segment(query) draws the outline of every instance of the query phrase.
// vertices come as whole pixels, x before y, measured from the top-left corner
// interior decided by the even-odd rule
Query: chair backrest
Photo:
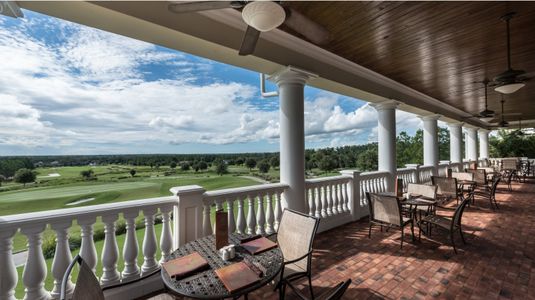
[[[479,169],[473,170],[467,169],[466,172],[470,173],[474,173],[473,174],[474,181],[478,184],[476,185],[486,185],[487,183],[487,181],[486,170],[481,168]]]
[[[517,170],[518,164],[518,159],[514,158],[508,158],[506,159],[502,159],[502,170]]]
[[[457,178],[454,177],[450,178],[444,177],[432,176],[432,184],[437,186],[437,194],[442,196],[449,197],[456,197],[457,195]]]
[[[458,180],[474,181],[474,174],[469,172],[453,172],[452,175],[452,177],[457,179]]]
[[[501,179],[501,177],[500,176],[496,176],[495,178],[494,176],[494,180],[491,187],[491,193],[492,197],[494,197],[497,189],[497,187]],[[509,177],[509,182],[511,179],[511,177]]]
[[[393,196],[382,195],[373,193],[367,193],[370,211],[370,216],[371,220],[378,221],[385,223],[394,225],[401,226],[402,222],[401,209],[401,205],[397,197]]]
[[[453,216],[452,221],[451,229],[453,230],[455,226],[460,226],[461,224],[462,216],[465,209],[467,205],[471,200],[473,196],[473,194],[470,194],[468,197],[464,198],[462,202],[458,205]]]
[[[349,279],[344,282],[341,282],[326,292],[316,297],[315,296],[315,300],[337,300],[341,299],[351,283],[351,279]]]
[[[407,189],[407,193],[409,196],[414,195],[419,195],[427,198],[436,199],[437,190],[437,186],[435,185],[427,185],[421,184],[409,183]]]
[[[67,283],[74,267],[77,263],[80,265],[77,279],[73,294],[72,300],[104,300],[104,294],[97,278],[90,267],[87,264],[80,255],[77,255],[68,267],[64,275],[61,285],[60,299],[65,300],[67,297],[66,293],[66,289]]]
[[[279,247],[281,250],[285,261],[291,261],[303,256],[312,250],[312,245],[318,226],[319,222],[318,218],[287,209],[285,209],[282,215],[277,234],[277,240]],[[305,270],[309,270],[311,256],[307,257],[295,263],[297,265]]]

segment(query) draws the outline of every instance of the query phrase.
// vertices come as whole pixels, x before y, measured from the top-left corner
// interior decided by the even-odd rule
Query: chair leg
[[[400,247],[402,250],[404,239],[404,227],[401,227],[401,247]]]
[[[422,230],[421,226],[421,222],[419,222],[417,223],[419,231],[418,240],[421,241],[421,234]]]
[[[463,244],[466,244],[466,242],[464,238],[463,232],[461,227],[459,227],[459,231]]]
[[[415,241],[414,226],[414,221],[412,221],[411,224],[411,230],[413,244]]]
[[[371,238],[372,224],[370,221],[369,230],[369,238]]]
[[[279,288],[279,298],[280,300],[284,300],[285,298],[285,290],[286,286],[285,284],[281,284]]]
[[[454,235],[452,230],[450,233],[450,236],[452,244],[455,254],[457,254],[457,252],[454,240]]]
[[[311,280],[311,276],[309,273],[308,278],[310,293],[310,297],[311,295],[310,299],[313,300],[314,298],[313,289]]]

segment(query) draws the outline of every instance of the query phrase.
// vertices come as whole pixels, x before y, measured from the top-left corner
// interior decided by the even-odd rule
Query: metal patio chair
[[[333,287],[312,299],[317,300],[338,300],[342,298],[343,294],[344,294],[351,283],[351,279],[347,279],[345,282],[341,282],[336,285]],[[305,297],[303,294],[296,289],[293,289],[293,285],[292,288],[295,294],[301,299],[305,300],[309,300],[310,298]]]

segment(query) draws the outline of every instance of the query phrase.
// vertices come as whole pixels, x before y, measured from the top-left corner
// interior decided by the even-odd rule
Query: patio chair
[[[450,235],[451,242],[455,253],[457,254],[457,252],[454,240],[454,233],[458,231],[464,244],[466,244],[463,234],[461,225],[462,217],[464,211],[471,198],[474,196],[471,193],[469,196],[463,199],[461,203],[457,207],[453,216],[454,217],[448,217],[436,215],[429,215],[423,218],[418,222],[418,226],[420,230],[419,239],[421,239],[422,225],[426,225],[426,227],[430,227],[432,225],[442,228],[448,231]]]
[[[406,198],[409,198],[413,196],[416,196],[435,200],[437,196],[437,186],[435,185],[429,185],[421,184],[409,183],[407,187],[407,188]],[[433,212],[429,209],[433,209],[434,206],[430,206],[426,207],[417,207],[416,209],[421,211],[425,211],[427,213],[431,213]]]
[[[79,263],[79,272],[74,289],[71,300],[104,300],[106,297],[106,293],[129,284],[132,284],[156,275],[160,276],[160,269],[154,271],[144,276],[124,283],[120,283],[103,287],[100,286],[98,279],[91,269],[80,255],[76,255],[66,270],[61,283],[60,296],[60,300],[66,300],[70,296],[66,294],[67,283],[75,265]]]
[[[381,195],[367,192],[366,195],[369,205],[370,220],[369,229],[369,238],[371,238],[371,232],[373,224],[383,226],[387,226],[387,228],[393,227],[399,227],[401,231],[401,249],[404,241],[404,227],[410,224],[413,242],[414,240],[414,222],[412,218],[404,217],[401,212],[402,212],[401,204],[398,198],[394,196]]]
[[[486,189],[488,185],[487,178],[487,173],[485,169],[479,168],[474,170],[472,169],[466,169],[465,171],[468,173],[472,173],[473,175],[473,179],[476,183],[476,188],[479,188]]]
[[[475,200],[475,196],[483,197],[484,198],[488,200],[489,200],[492,209],[498,209],[498,206],[495,195],[498,183],[500,182],[501,178],[502,177],[495,177],[492,184],[491,189],[487,191],[475,191],[474,194],[474,198]],[[511,180],[511,177],[509,177],[509,180]]]
[[[452,174],[452,178],[433,176],[431,177],[432,181],[432,184],[437,186],[437,199],[440,200],[441,204],[444,204],[456,198],[458,204],[460,199],[464,198],[462,191],[458,189],[457,180],[453,175],[459,173],[453,172]]]
[[[347,279],[345,282],[341,282],[326,291],[318,296],[315,297],[314,300],[338,300],[342,298],[343,294],[344,294],[351,283],[351,279]],[[305,300],[309,300],[310,299],[306,297],[296,289],[293,289],[294,293],[301,299]]]
[[[293,289],[292,281],[300,279],[304,277],[308,278],[311,297],[314,299],[311,280],[312,244],[319,225],[319,219],[315,217],[291,210],[285,209],[281,218],[277,235],[277,241],[283,255],[284,260],[278,283],[276,287],[279,289],[279,298],[284,299],[286,287],[287,284]]]
[[[509,192],[511,192],[513,191],[512,186],[513,177],[514,177],[516,171],[512,170],[505,170],[501,172],[502,176],[500,176],[504,179],[503,183],[507,185],[507,188]]]

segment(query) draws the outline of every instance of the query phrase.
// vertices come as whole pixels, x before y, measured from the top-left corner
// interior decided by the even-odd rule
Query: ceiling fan
[[[527,73],[523,70],[516,70],[512,69],[511,64],[511,57],[510,34],[510,21],[516,13],[514,12],[509,12],[500,18],[501,20],[506,22],[507,44],[507,70],[497,75],[493,80],[493,84],[495,87],[495,91],[504,94],[509,94],[513,93],[517,91],[525,85],[524,81],[525,82],[535,75],[534,73]]]
[[[489,110],[488,107],[488,95],[487,88],[489,85],[490,81],[486,77],[483,81],[473,82],[476,83],[481,83],[484,85],[485,91],[485,109],[477,114],[466,117],[466,119],[474,118],[478,118],[484,120],[482,121],[487,121],[492,119],[495,115],[495,113],[493,110]]]
[[[280,1],[201,1],[197,2],[174,2],[169,4],[168,8],[171,12],[178,13],[186,13],[231,8],[241,10],[244,22],[248,25],[239,50],[239,55],[248,55],[253,53],[259,38],[261,32],[266,32],[274,29],[283,24],[305,37],[306,39],[315,44],[320,45],[326,44],[329,40],[330,34],[324,27],[306,17],[291,7],[283,6]]]

